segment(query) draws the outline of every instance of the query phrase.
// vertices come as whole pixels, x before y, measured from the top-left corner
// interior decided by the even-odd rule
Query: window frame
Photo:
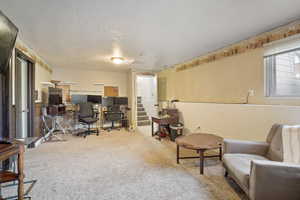
[[[300,99],[300,94],[298,95],[280,95],[276,94],[276,56],[296,51],[300,51],[300,47],[296,47],[298,48],[295,48],[279,52],[269,55],[263,57],[264,61],[264,75],[265,73],[264,80],[265,78],[264,85],[265,97],[275,99]],[[270,67],[269,62],[271,62],[271,66]]]

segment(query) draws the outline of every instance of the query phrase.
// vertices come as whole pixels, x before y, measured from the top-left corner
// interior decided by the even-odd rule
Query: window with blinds
[[[292,48],[288,49],[284,48],[280,51],[278,44],[273,50],[268,52],[264,57],[265,61],[266,83],[266,96],[271,97],[300,97],[300,46],[297,45]],[[269,49],[273,48],[268,47]]]

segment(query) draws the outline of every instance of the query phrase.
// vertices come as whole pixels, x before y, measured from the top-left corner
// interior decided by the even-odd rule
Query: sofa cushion
[[[283,153],[282,134],[282,130],[283,126],[278,124],[274,124],[271,129],[268,135],[267,140],[267,141],[270,145],[269,149],[266,156],[269,159],[273,161],[277,161],[282,162],[283,160]]]
[[[251,164],[251,160],[268,160],[267,158],[262,156],[251,154],[224,154],[223,161],[225,165],[230,171],[238,183],[241,187],[249,189],[249,180]]]

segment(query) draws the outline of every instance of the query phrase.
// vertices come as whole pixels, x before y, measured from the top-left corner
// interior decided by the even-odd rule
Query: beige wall
[[[300,124],[300,98],[267,98],[264,94],[264,64],[263,57],[265,49],[259,48],[248,52],[225,58],[207,64],[203,64],[189,69],[177,72],[174,68],[169,68],[158,73],[159,81],[159,97],[160,101],[175,99],[179,99],[181,102],[175,104],[181,114],[181,119],[184,123],[185,127],[185,133],[196,132],[203,132],[214,133],[227,138],[243,139],[260,141],[265,139],[271,126],[275,123],[292,124]],[[249,104],[245,104],[247,95],[249,89],[253,89],[255,93],[254,96],[249,97]]]
[[[267,135],[269,130],[274,123],[288,124],[289,125],[300,124],[300,107],[298,106],[265,105],[234,104],[197,103],[184,103],[180,102],[175,104],[180,112],[181,120],[185,126],[185,133],[188,134],[192,132],[200,132],[217,134],[225,138],[229,138],[259,141],[265,141]]]
[[[37,64],[35,70],[35,86],[37,91],[38,89],[38,100],[41,100],[42,98],[42,88],[46,87],[42,85],[42,82],[50,82],[48,81],[52,80],[52,73],[51,73],[45,69],[41,67]]]
[[[83,91],[87,91],[87,93],[91,93],[91,91],[103,91],[103,86],[95,85],[93,84],[97,83],[101,83],[107,86],[115,86],[119,87],[119,96],[128,96],[128,72],[114,72],[95,70],[74,69],[60,68],[53,68],[53,79],[66,82],[74,82],[77,84],[71,86],[71,90]]]
[[[284,99],[266,98],[264,95],[264,64],[263,60],[264,48],[258,49],[234,56],[225,58],[211,63],[205,64],[186,70],[177,72],[173,67],[162,71],[158,75],[160,80],[159,83],[163,82],[164,84],[159,84],[159,99],[162,100],[178,99],[184,102],[195,102],[238,103],[245,103],[247,94],[249,89],[253,89],[255,93],[253,97],[249,97],[249,104],[270,104],[274,105],[278,104],[285,105],[300,105],[299,99]]]
[[[20,51],[35,61],[35,89],[38,90],[38,100],[41,101],[42,93],[42,89],[44,86],[40,83],[45,82],[49,82],[52,78],[52,74],[51,69],[47,63],[42,59],[36,51],[32,49],[19,38],[17,40],[16,46],[22,48],[19,48]],[[46,64],[48,67],[49,68],[44,68]]]

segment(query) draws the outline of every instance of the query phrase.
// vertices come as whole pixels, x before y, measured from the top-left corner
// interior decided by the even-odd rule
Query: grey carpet
[[[25,156],[26,180],[39,179],[31,194],[34,200],[151,200],[167,200],[171,199],[178,200],[236,200],[244,198],[243,194],[236,191],[231,187],[229,182],[223,177],[223,170],[219,161],[214,159],[206,161],[205,176],[200,176],[197,165],[197,161],[193,160],[183,162],[179,166],[175,162],[175,146],[169,142],[159,142],[150,137],[144,136],[138,133],[130,133],[123,131],[116,131],[108,133],[103,133],[99,136],[90,136],[85,139],[80,137],[66,136],[67,142],[47,143],[43,144],[35,149],[27,150]],[[15,188],[4,189],[4,195],[13,195],[16,193]]]

